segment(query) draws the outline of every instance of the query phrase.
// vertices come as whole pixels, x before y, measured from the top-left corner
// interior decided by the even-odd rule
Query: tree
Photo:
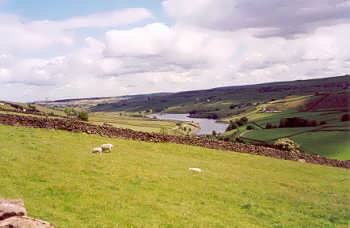
[[[234,109],[239,106],[235,104],[231,104],[229,108],[232,109]]]
[[[192,130],[193,129],[189,128],[188,129],[187,135],[190,135]]]
[[[343,114],[341,118],[342,123],[343,122],[348,121],[350,121],[350,114]]]
[[[89,118],[88,113],[89,112],[83,111],[82,111],[78,113],[78,118],[83,121],[88,121]]]
[[[240,120],[244,123],[246,124],[248,122],[248,118],[246,117],[242,117]]]
[[[230,131],[236,129],[238,128],[236,127],[238,127],[236,123],[232,121],[230,121],[230,122],[226,130],[226,131]]]
[[[238,119],[235,121],[238,126],[243,126],[244,124],[244,122],[242,120]]]
[[[65,108],[64,111],[66,114],[66,115],[71,117],[74,116],[74,117],[78,115],[78,113],[75,109],[71,108]]]
[[[216,136],[217,134],[215,130],[213,130],[212,133],[213,136]]]
[[[274,146],[279,149],[288,151],[298,153],[300,152],[300,145],[297,144],[297,143],[292,140],[288,138],[282,138],[275,141]]]
[[[266,124],[265,128],[268,129],[272,129],[273,127],[274,126],[270,123],[266,123]]]
[[[254,130],[255,129],[254,126],[250,125],[249,125],[245,128],[248,130]]]

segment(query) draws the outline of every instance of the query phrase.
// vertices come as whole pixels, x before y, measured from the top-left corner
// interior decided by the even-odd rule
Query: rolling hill
[[[91,108],[91,111],[145,111],[149,110],[155,112],[187,113],[192,112],[193,117],[212,117],[221,118],[237,114],[243,111],[251,109],[258,104],[273,100],[281,99],[292,95],[297,96],[312,95],[316,93],[331,93],[341,91],[347,91],[350,86],[350,75],[336,77],[308,80],[302,80],[286,82],[281,82],[242,86],[237,86],[217,88],[208,90],[191,91],[168,94],[158,94],[151,96],[147,95],[131,96],[125,99],[105,104],[101,103]]]
[[[345,227],[349,226],[350,196],[348,189],[350,182],[348,170],[281,160],[245,154],[231,153],[191,146],[166,143],[154,143],[106,138],[98,136],[43,129],[26,128],[0,125],[0,197],[23,199],[30,216],[46,220],[58,227],[88,227],[143,226],[151,224],[157,226],[282,226]],[[92,154],[90,149],[105,142],[116,145],[112,153]],[[203,173],[190,173],[189,167],[202,167]]]

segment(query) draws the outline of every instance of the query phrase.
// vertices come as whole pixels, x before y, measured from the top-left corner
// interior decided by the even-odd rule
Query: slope
[[[159,144],[106,138],[90,135],[43,129],[21,128],[0,125],[0,197],[13,198],[23,198],[30,215],[51,222],[59,227],[110,227],[118,225],[131,225],[140,226],[144,225],[207,226],[302,226],[348,226],[350,207],[348,203],[350,199],[348,188],[350,184],[349,170],[286,161],[244,154],[228,153],[221,151],[189,146],[164,143]],[[91,148],[106,142],[114,143],[115,147],[113,153],[98,155],[90,153]],[[199,167],[204,170],[198,174],[188,172],[188,167]]]

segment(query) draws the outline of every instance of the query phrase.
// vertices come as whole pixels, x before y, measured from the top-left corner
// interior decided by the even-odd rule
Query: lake
[[[218,121],[212,119],[198,118],[191,118],[190,119],[189,114],[175,114],[164,113],[160,114],[152,114],[148,116],[152,118],[155,117],[158,119],[163,120],[173,120],[182,121],[193,122],[197,123],[200,127],[200,129],[197,133],[197,135],[213,134],[212,133],[214,130],[218,133],[224,133],[228,125],[228,124],[224,123],[216,122]]]

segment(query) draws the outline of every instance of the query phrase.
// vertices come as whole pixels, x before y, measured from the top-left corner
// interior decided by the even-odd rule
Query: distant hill
[[[177,113],[190,113],[196,117],[205,117],[220,118],[237,114],[250,108],[257,105],[257,103],[262,103],[276,99],[280,99],[291,96],[311,95],[317,93],[330,93],[342,91],[348,91],[350,86],[350,75],[317,79],[282,82],[266,83],[262,84],[239,86],[233,86],[210,89],[206,90],[190,91],[175,93],[158,94],[130,96],[124,99],[120,99],[110,102],[102,102],[90,108],[91,111],[146,111],[159,112],[163,111]]]

